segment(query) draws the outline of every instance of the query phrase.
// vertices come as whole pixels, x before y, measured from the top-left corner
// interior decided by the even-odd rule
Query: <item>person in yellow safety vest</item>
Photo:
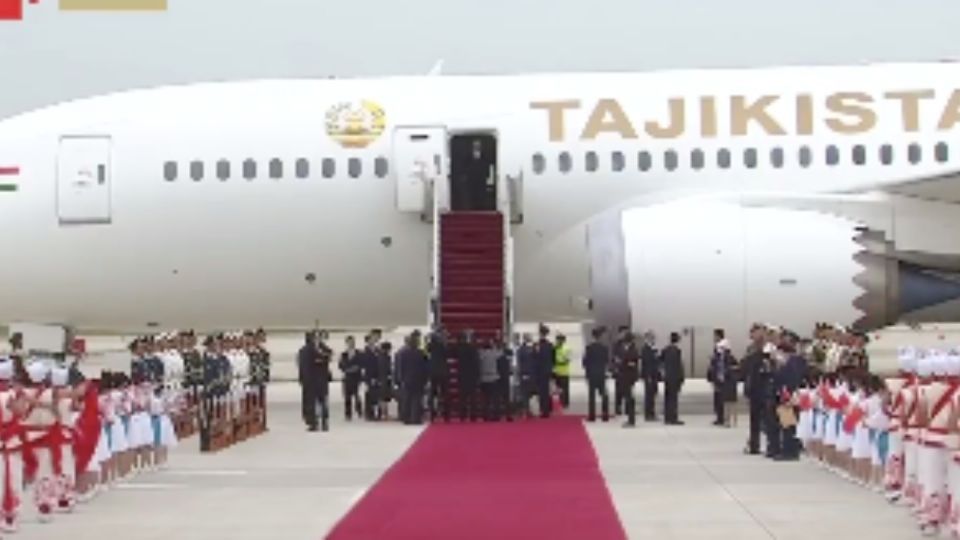
[[[558,333],[556,337],[555,356],[555,360],[553,370],[553,375],[554,381],[561,394],[560,399],[562,405],[565,409],[569,407],[570,391],[570,385],[569,384],[570,376],[571,354],[569,346],[564,335]]]

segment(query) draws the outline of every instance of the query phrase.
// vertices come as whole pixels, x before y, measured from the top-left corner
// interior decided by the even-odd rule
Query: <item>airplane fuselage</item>
[[[15,174],[0,175],[0,220],[5,258],[0,270],[0,320],[60,323],[92,330],[141,328],[146,325],[208,327],[410,324],[426,323],[432,231],[417,213],[397,210],[395,135],[400,128],[444,128],[448,134],[486,132],[497,137],[499,178],[521,178],[524,223],[514,226],[516,307],[518,320],[587,319],[590,288],[585,226],[591,218],[608,211],[701,192],[839,192],[859,190],[955,172],[958,168],[957,125],[960,121],[960,68],[950,64],[686,71],[639,74],[591,74],[228,82],[132,91],[61,104],[0,122],[0,170]],[[65,152],[99,140],[106,170],[91,169],[74,179]],[[95,182],[106,179],[107,199],[71,207],[69,182]],[[98,219],[71,219],[90,210]]]

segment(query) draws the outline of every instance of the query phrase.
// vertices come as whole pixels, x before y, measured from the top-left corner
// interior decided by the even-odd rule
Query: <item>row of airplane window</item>
[[[233,164],[230,160],[222,159],[215,162],[208,173],[206,162],[199,160],[190,161],[186,166],[184,177],[198,182],[209,176],[225,181],[233,177]],[[239,176],[247,180],[253,180],[259,177],[260,171],[259,162],[251,158],[242,161],[239,165]],[[266,162],[266,177],[277,180],[284,178],[287,173],[285,162],[277,157]],[[299,179],[310,178],[311,160],[304,158],[297,158],[292,165],[292,176]],[[323,158],[320,162],[320,175],[324,178],[334,178],[337,174],[337,161],[332,158]],[[175,161],[166,161],[163,166],[163,176],[166,181],[173,182],[180,178],[180,164]],[[352,178],[361,177],[363,170],[363,161],[359,158],[353,157],[346,160],[346,175]],[[373,160],[373,174],[380,179],[388,175],[388,160],[384,157],[378,157]]]
[[[869,162],[867,146],[858,144],[850,147],[850,159],[852,163],[859,166],[865,165]],[[827,145],[824,149],[823,161],[827,166],[834,166],[842,162],[842,149],[835,145]],[[733,153],[730,149],[723,148],[716,150],[716,168],[729,169],[734,167]],[[742,165],[749,169],[757,168],[760,163],[760,150],[753,148],[747,148],[742,151]],[[689,156],[689,166],[696,171],[707,167],[707,152],[701,149],[693,149]],[[663,154],[662,167],[669,172],[680,168],[680,154],[674,150],[665,150]],[[915,165],[923,162],[923,146],[913,142],[906,147],[906,158],[909,163]],[[769,162],[775,169],[785,166],[787,151],[781,147],[774,147],[769,150]],[[814,150],[808,146],[801,146],[797,152],[797,163],[804,168],[814,165]],[[562,173],[570,173],[573,169],[573,155],[565,150],[557,155],[557,170]],[[584,154],[583,168],[587,172],[596,172],[600,167],[600,158],[597,152],[589,151]],[[640,151],[637,155],[637,167],[642,172],[652,170],[654,163],[654,155],[647,151]],[[610,167],[613,172],[623,172],[626,168],[626,157],[623,152],[615,151],[610,154]],[[889,144],[884,144],[879,147],[878,160],[882,165],[891,165],[894,161],[894,147]],[[933,149],[933,158],[941,164],[949,160],[949,146],[944,142],[938,142]],[[532,156],[532,169],[535,174],[544,174],[547,170],[547,159],[541,152]]]

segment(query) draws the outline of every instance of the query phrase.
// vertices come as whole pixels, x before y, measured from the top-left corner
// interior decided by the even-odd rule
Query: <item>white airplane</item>
[[[430,208],[424,175],[443,179],[456,174],[477,140],[498,184],[513,186],[513,208],[523,221],[513,226],[516,320],[590,319],[590,262],[584,238],[587,222],[604,213],[696,193],[835,194],[873,190],[955,173],[960,167],[960,65],[932,63],[732,70],[697,70],[626,74],[554,74],[510,76],[438,76],[344,80],[263,80],[153,88],[83,99],[29,112],[0,122],[0,228],[3,232],[0,284],[0,323],[22,321],[69,325],[83,331],[141,330],[148,326],[211,328],[424,324],[430,287],[432,226],[421,218]],[[453,199],[471,197],[453,185]]]

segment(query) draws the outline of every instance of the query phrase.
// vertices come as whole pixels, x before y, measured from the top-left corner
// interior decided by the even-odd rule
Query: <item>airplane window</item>
[[[216,169],[216,173],[218,178],[222,181],[226,181],[230,176],[230,162],[227,160],[220,160],[217,164]]]
[[[917,164],[921,161],[922,157],[922,150],[919,144],[913,143],[908,146],[908,159],[911,164]]]
[[[558,158],[559,164],[559,168],[560,172],[565,173],[571,172],[572,164],[572,158],[568,152],[561,152]]]
[[[177,163],[173,161],[169,161],[164,163],[163,173],[165,180],[169,182],[175,181],[177,177],[178,169]]]
[[[828,145],[826,148],[826,152],[825,156],[827,165],[838,165],[840,156],[838,147],[834,145]]]
[[[717,151],[717,163],[720,168],[724,169],[728,169],[731,165],[731,152],[727,149],[724,148]]]
[[[705,164],[705,156],[704,152],[700,149],[694,149],[691,153],[691,165],[693,169],[698,170],[702,169]]]
[[[859,165],[864,165],[866,160],[866,148],[862,145],[855,145],[852,150],[852,157],[854,164]]]
[[[269,163],[269,174],[270,178],[275,179],[279,179],[283,177],[283,162],[279,159],[273,158]]]
[[[641,151],[638,155],[638,167],[640,171],[644,172],[650,170],[652,166],[652,158],[650,153],[646,151]]]
[[[388,172],[388,162],[386,158],[381,156],[376,158],[374,162],[374,167],[375,175],[379,178],[383,178],[387,176]]]
[[[351,178],[356,178],[360,176],[362,167],[361,166],[361,162],[359,158],[350,158],[348,161],[348,173]]]
[[[893,161],[893,146],[889,144],[885,144],[880,147],[880,160],[883,165],[890,165]]]
[[[625,158],[623,153],[618,151],[614,151],[611,155],[611,167],[614,172],[620,172],[624,170],[625,166]]]
[[[325,178],[331,178],[335,176],[336,170],[335,161],[331,158],[324,158],[322,162],[322,176]]]
[[[744,164],[747,168],[752,169],[756,168],[758,160],[757,154],[757,150],[754,148],[747,148],[744,151],[743,159],[744,157]]]
[[[669,171],[673,171],[677,169],[679,160],[677,153],[673,150],[668,150],[664,152],[664,165],[665,169]]]
[[[782,168],[784,164],[784,152],[782,147],[776,147],[771,149],[770,158],[771,163],[774,168]]]
[[[545,170],[546,165],[546,161],[544,157],[541,153],[535,153],[532,158],[532,169],[535,174],[542,174]]]
[[[297,178],[303,179],[309,177],[310,164],[309,160],[304,158],[296,159],[295,166],[295,174]]]
[[[252,159],[248,159],[243,162],[242,169],[243,177],[248,180],[253,180],[257,175],[257,166],[256,162]]]
[[[588,172],[594,172],[597,170],[599,165],[598,162],[599,161],[596,152],[590,151],[585,154],[585,167]]]
[[[802,168],[803,167],[806,168],[811,166],[813,161],[812,150],[807,146],[803,146],[799,148],[798,161]]]
[[[190,176],[194,181],[198,181],[202,180],[204,173],[204,163],[201,161],[193,161],[190,165]]]
[[[948,161],[949,155],[949,149],[948,145],[944,142],[939,142],[935,147],[935,157],[938,162],[942,163]]]

